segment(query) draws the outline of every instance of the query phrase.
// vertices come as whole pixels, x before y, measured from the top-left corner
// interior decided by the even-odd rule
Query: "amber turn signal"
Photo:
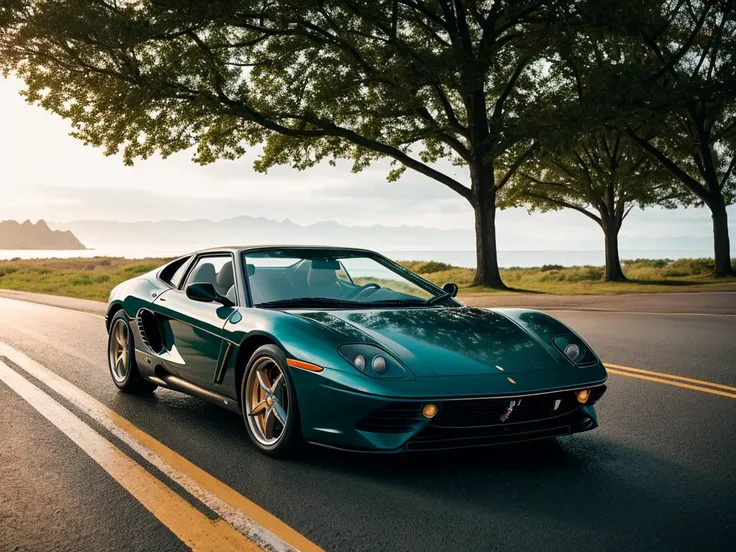
[[[424,417],[429,419],[433,418],[436,414],[438,410],[438,407],[434,404],[428,404],[423,407],[422,413]]]
[[[579,403],[584,404],[587,402],[590,396],[590,391],[589,389],[585,389],[577,392],[577,399]]]

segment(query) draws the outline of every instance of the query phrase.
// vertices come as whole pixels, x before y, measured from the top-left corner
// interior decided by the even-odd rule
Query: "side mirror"
[[[188,298],[194,301],[209,303],[215,302],[220,303],[225,306],[232,306],[233,304],[228,298],[219,294],[212,283],[192,283],[186,287],[186,294]]]
[[[456,297],[459,290],[459,289],[458,285],[454,283],[445,283],[442,288],[444,292],[449,293],[451,297]]]

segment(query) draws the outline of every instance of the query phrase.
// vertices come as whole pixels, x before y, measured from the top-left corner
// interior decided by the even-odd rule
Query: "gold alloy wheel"
[[[109,343],[109,362],[113,378],[119,383],[123,383],[128,375],[130,364],[128,345],[130,336],[128,327],[124,320],[120,319],[116,321],[111,331]]]
[[[288,388],[284,373],[276,361],[268,357],[258,359],[248,374],[245,393],[245,408],[247,415],[247,421],[253,435],[259,443],[265,446],[274,446],[284,434],[289,414],[289,399]]]

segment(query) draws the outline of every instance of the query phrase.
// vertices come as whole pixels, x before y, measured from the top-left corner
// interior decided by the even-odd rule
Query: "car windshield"
[[[244,259],[251,297],[255,306],[276,308],[321,306],[346,307],[356,307],[372,305],[403,306],[427,305],[441,302],[446,294],[442,290],[381,256],[367,252],[346,251],[325,249],[274,249],[246,252]]]

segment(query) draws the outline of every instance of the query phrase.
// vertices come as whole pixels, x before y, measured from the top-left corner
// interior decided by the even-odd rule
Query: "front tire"
[[[114,383],[123,393],[138,394],[145,394],[153,392],[158,386],[144,379],[140,374],[135,358],[135,351],[133,333],[125,313],[121,310],[111,320],[108,342],[108,362],[111,375]]]
[[[283,458],[292,456],[302,448],[303,442],[299,412],[295,388],[288,369],[285,354],[280,348],[274,345],[264,345],[255,351],[249,361],[242,379],[240,393],[242,414],[250,439],[261,452],[270,456]]]

